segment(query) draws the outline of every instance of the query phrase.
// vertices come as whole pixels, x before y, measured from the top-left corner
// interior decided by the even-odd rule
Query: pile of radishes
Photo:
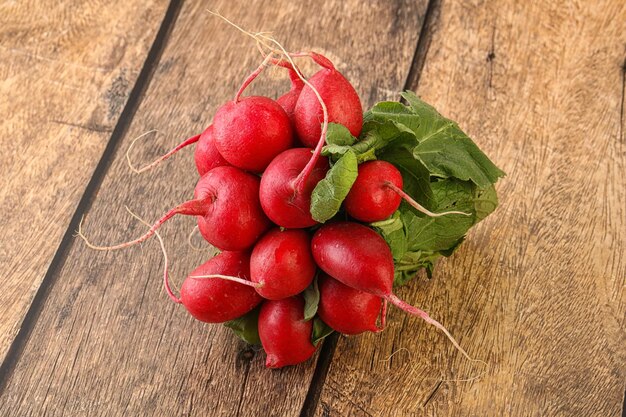
[[[195,142],[195,165],[200,176],[193,199],[176,206],[155,223],[145,235],[125,244],[98,249],[117,249],[146,241],[167,220],[177,214],[196,216],[201,236],[221,252],[193,270],[182,283],[178,298],[165,278],[165,287],[172,300],[183,305],[194,318],[207,323],[225,323],[250,343],[260,343],[267,354],[266,367],[277,368],[305,361],[313,355],[321,339],[333,331],[349,335],[384,330],[387,301],[437,326],[465,353],[440,323],[394,296],[393,284],[401,284],[425,266],[430,274],[435,258],[452,254],[469,228],[496,207],[481,207],[501,172],[478,150],[487,163],[475,157],[474,143],[455,136],[460,129],[410,93],[404,95],[410,106],[392,102],[380,103],[364,115],[359,97],[350,83],[325,56],[314,53],[268,55],[260,67],[246,79],[234,99],[219,107],[210,126],[203,133],[186,140],[150,167]],[[292,82],[292,89],[277,99],[258,96],[243,96],[244,89],[269,65],[284,67]],[[467,158],[452,144],[449,162],[443,146],[419,155],[416,149],[452,128],[441,143],[458,140],[471,156]],[[452,189],[451,180],[454,186],[466,187],[473,205],[469,206],[459,193],[453,204],[440,199],[438,188]],[[294,57],[312,59],[321,69],[306,79],[292,61]],[[436,235],[437,249],[421,248],[412,240],[423,231]],[[481,184],[476,169],[489,179]],[[473,168],[463,159],[478,160]],[[442,162],[431,157],[437,151]],[[454,238],[445,234],[454,229]]]

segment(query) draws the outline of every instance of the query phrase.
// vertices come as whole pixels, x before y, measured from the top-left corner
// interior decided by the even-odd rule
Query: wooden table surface
[[[311,7],[300,1],[61,0],[0,2],[0,211],[4,214],[0,231],[0,416],[188,415],[225,416],[620,416],[626,378],[626,139],[625,135],[626,3],[622,0],[539,2],[511,0],[320,1]],[[85,215],[85,231],[94,241],[115,243],[144,232],[144,227],[125,213],[124,204],[150,220],[191,195],[197,179],[189,150],[149,173],[135,175],[126,166],[125,153],[132,139],[153,128],[159,131],[135,150],[134,159],[146,162],[207,125],[218,105],[232,97],[245,75],[258,65],[259,56],[251,40],[206,12],[208,7],[253,30],[270,31],[291,50],[317,50],[328,55],[354,84],[366,107],[379,100],[397,100],[402,89],[412,90],[460,124],[508,175],[497,184],[501,205],[493,215],[474,229],[456,255],[439,263],[432,281],[421,275],[399,295],[429,311],[449,328],[471,355],[489,363],[486,368],[465,361],[436,329],[393,308],[383,334],[329,338],[313,359],[302,365],[273,372],[264,368],[264,354],[243,344],[225,327],[196,322],[179,306],[169,302],[161,287],[162,258],[156,240],[122,252],[93,252],[73,236],[79,221]],[[175,283],[209,254],[191,250],[186,242],[195,220],[179,217],[163,229]],[[283,72],[268,72],[249,91],[275,96],[287,87]]]

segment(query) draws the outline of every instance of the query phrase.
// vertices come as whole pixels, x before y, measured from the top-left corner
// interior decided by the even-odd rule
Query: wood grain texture
[[[625,296],[626,262],[626,194],[623,104],[626,31],[626,4],[622,1],[529,2],[476,0],[467,2],[443,1],[417,92],[462,126],[509,175],[498,185],[501,207],[474,231],[453,258],[440,262],[430,283],[423,276],[400,292],[400,296],[432,313],[445,324],[472,356],[489,362],[487,373],[473,382],[445,382],[479,375],[483,368],[463,360],[440,333],[419,320],[392,309],[386,333],[339,340],[316,413],[321,416],[620,416],[626,379]]]
[[[264,370],[264,354],[249,349],[224,327],[195,322],[181,306],[172,304],[161,289],[162,260],[156,241],[125,251],[111,253],[93,252],[77,239],[71,245],[22,354],[0,399],[0,415],[147,415],[274,416],[299,415],[315,366],[315,361],[278,371]],[[153,128],[162,133],[141,143],[133,154],[135,161],[149,161],[186,136],[203,130],[219,104],[233,97],[243,78],[261,62],[253,42],[205,11],[209,6],[252,30],[270,30],[292,50],[315,49],[327,54],[356,86],[366,106],[379,97],[397,98],[408,74],[426,2],[370,2],[366,8],[357,0],[319,2],[312,11],[304,2],[282,1],[254,2],[225,0],[211,3],[185,2],[152,81],[86,218],[85,231],[95,242],[118,242],[144,232],[146,228],[125,214],[123,207],[126,203],[143,217],[153,220],[171,206],[191,196],[197,178],[190,150],[182,153],[154,171],[140,176],[130,173],[123,155],[132,138]],[[171,273],[179,286],[185,274],[208,258],[208,249],[197,252],[187,247],[187,236],[195,224],[192,218],[173,219],[162,231],[173,263]],[[285,72],[279,69],[263,74],[249,92],[277,95],[288,87]],[[303,60],[303,69],[310,73],[314,66]]]
[[[141,3],[121,1],[94,1],[80,2],[66,1],[36,1],[2,2],[0,7],[0,136],[2,143],[0,150],[0,210],[3,214],[0,231],[0,274],[3,279],[0,303],[0,362],[2,362],[43,279],[95,168],[101,157],[162,20],[167,4],[164,0],[151,0]]]

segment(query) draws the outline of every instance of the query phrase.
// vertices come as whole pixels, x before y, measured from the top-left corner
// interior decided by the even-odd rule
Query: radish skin
[[[389,162],[376,160],[377,161],[370,161],[360,164],[358,168],[358,175],[344,202],[344,206],[348,214],[352,217],[360,221],[369,223],[384,220],[391,216],[398,208],[402,200],[401,196],[387,185],[387,181],[402,190],[403,182],[401,174],[399,170]]]
[[[193,278],[197,275],[220,274],[238,276],[244,280],[248,280],[250,275],[250,255],[246,252],[232,252],[224,251],[198,267],[185,279],[180,291],[180,301],[194,318],[207,323],[221,323],[241,317],[261,303],[262,299],[253,288],[230,281]]]
[[[311,77],[308,81],[318,92],[327,109],[328,115],[328,122],[338,123],[343,125],[350,131],[353,136],[358,137],[361,131],[363,122],[362,113],[362,107],[358,95],[351,84],[340,72],[336,70],[332,62],[320,54],[309,52],[308,55],[323,68]],[[297,136],[306,146],[313,147],[317,144],[320,137],[323,120],[323,111],[318,99],[310,86],[306,85],[301,92],[294,111],[294,117]]]
[[[264,299],[276,300],[294,296],[305,290],[313,281],[317,268],[312,256],[310,246],[311,238],[306,231],[299,229],[291,229],[283,230],[275,228],[266,233],[256,244],[253,249],[250,262],[251,276],[251,281],[259,284],[257,291]]]
[[[258,332],[263,347],[267,355],[265,365],[269,368],[280,368],[285,366],[298,364],[307,360],[314,354],[316,348],[311,341],[313,326],[313,320],[304,321],[304,301],[300,295],[280,300],[264,302],[261,308],[258,321]]]
[[[304,228],[312,226],[317,223],[312,217],[310,210],[312,192],[319,181],[324,178],[329,168],[329,163],[327,158],[323,156],[318,159],[304,182],[298,183],[301,174],[311,160],[311,149],[305,148],[294,148],[283,152],[274,159],[267,168],[261,180],[260,189],[260,201],[264,211],[273,222],[282,227],[291,228]]]
[[[318,280],[320,299],[317,313],[325,323],[338,332],[349,335],[354,335],[369,331],[378,332],[384,330],[385,313],[384,300],[372,294],[354,289],[325,274],[320,274]],[[381,325],[377,326],[378,316],[381,316]]]
[[[391,251],[384,239],[371,229],[361,224],[352,222],[339,222],[323,225],[315,234],[312,240],[312,250],[315,261],[322,270],[335,279],[352,288],[372,294],[384,299],[410,314],[417,316],[441,330],[458,350],[468,359],[473,360],[458,343],[444,326],[432,318],[424,311],[408,304],[400,299],[393,293],[394,265]]]

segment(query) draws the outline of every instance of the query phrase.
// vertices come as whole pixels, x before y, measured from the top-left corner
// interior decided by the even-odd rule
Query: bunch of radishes
[[[174,301],[181,304],[198,320],[210,323],[226,323],[250,343],[260,342],[267,354],[266,367],[277,368],[302,362],[313,356],[320,339],[334,330],[349,335],[384,330],[387,301],[437,326],[465,354],[445,328],[422,311],[403,302],[393,294],[394,274],[394,255],[384,236],[384,226],[392,223],[403,200],[418,211],[429,216],[472,215],[457,211],[431,213],[403,190],[403,175],[393,163],[375,159],[376,152],[403,135],[373,142],[371,135],[360,137],[364,119],[359,97],[350,82],[322,54],[310,53],[286,54],[281,60],[269,54],[260,67],[247,78],[233,100],[226,103],[217,110],[212,123],[204,132],[185,141],[154,163],[160,162],[185,146],[196,143],[195,162],[200,178],[195,188],[194,199],[178,205],[157,221],[145,235],[133,241],[103,249],[116,249],[145,241],[167,220],[177,214],[196,215],[201,236],[221,252],[192,271],[184,281],[177,298],[165,278],[166,291]],[[291,90],[276,100],[267,97],[242,95],[244,90],[267,65],[286,67],[292,83]],[[292,57],[308,57],[321,67],[312,77],[306,79],[292,61]],[[349,139],[332,142],[327,140],[329,123],[333,131]],[[312,205],[330,214],[320,217],[312,214]]]

